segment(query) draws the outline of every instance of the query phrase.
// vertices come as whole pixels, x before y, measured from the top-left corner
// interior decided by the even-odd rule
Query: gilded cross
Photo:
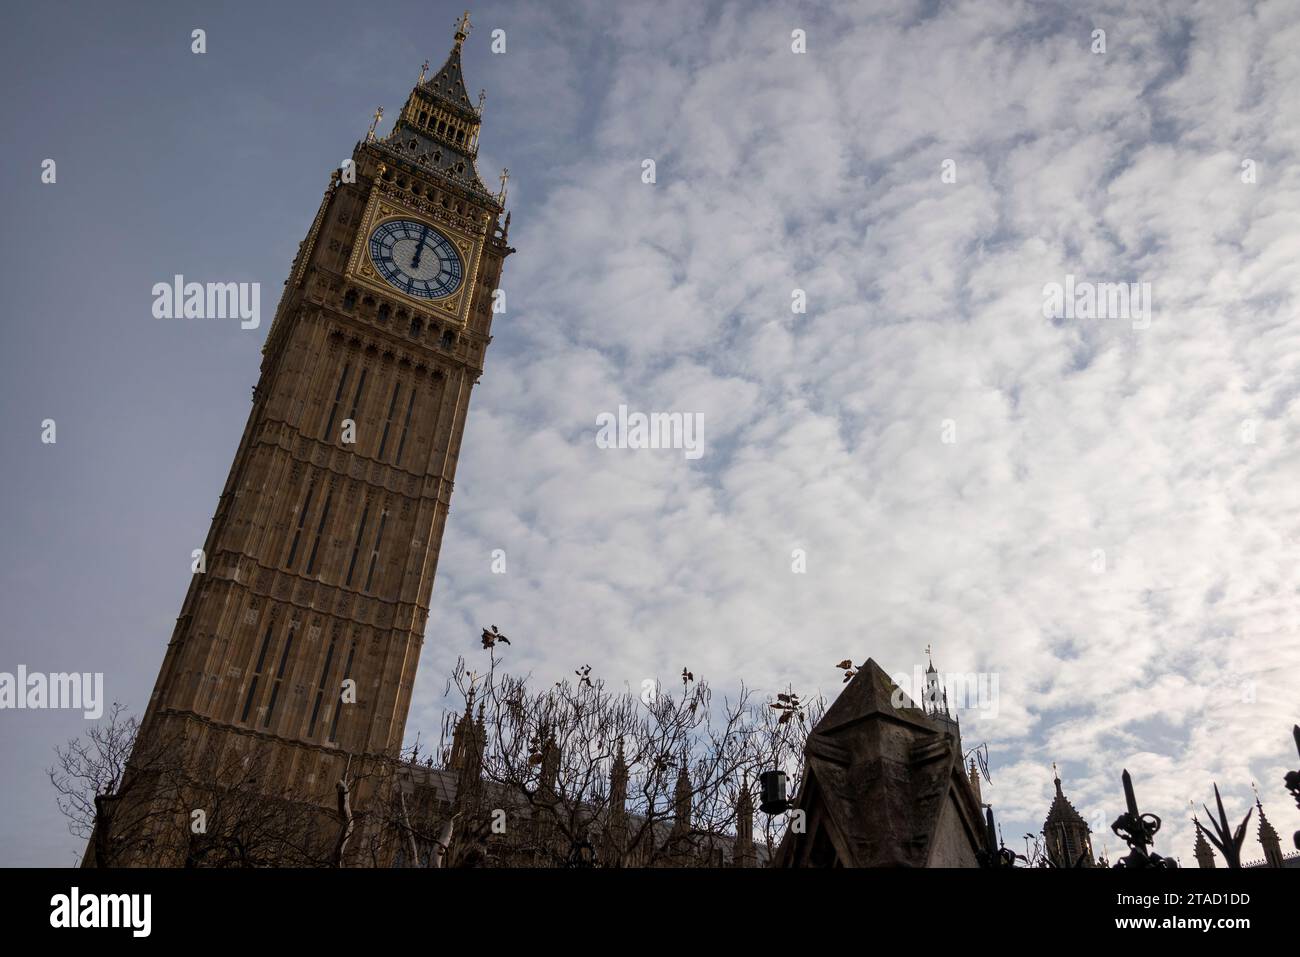
[[[501,188],[498,197],[498,202],[504,205],[507,189],[507,184],[509,177],[509,173],[508,168],[503,168],[499,178]]]
[[[428,69],[430,65],[429,61],[426,59],[422,65],[418,82],[423,84]]]
[[[469,11],[465,10],[463,15],[457,26],[457,35],[468,36],[471,28],[470,17]]]
[[[367,136],[367,141],[372,143],[375,139],[375,130],[379,121],[383,115],[383,109],[380,105],[375,112]]]

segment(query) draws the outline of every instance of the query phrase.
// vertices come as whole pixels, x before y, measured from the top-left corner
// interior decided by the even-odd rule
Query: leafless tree
[[[273,779],[273,749],[258,743],[243,751],[205,748],[189,752],[168,735],[142,735],[140,722],[115,703],[104,720],[56,751],[56,763],[48,772],[72,834],[91,840],[85,863],[103,867],[163,864],[192,867],[334,866],[355,822],[336,818],[323,796],[302,790],[269,792],[264,781]]]
[[[570,866],[594,859],[607,867],[730,864],[739,820],[740,788],[755,790],[761,770],[786,769],[796,785],[810,710],[791,692],[767,703],[742,686],[734,698],[717,698],[708,683],[685,668],[671,688],[611,689],[585,665],[549,687],[531,690],[527,678],[502,674],[498,652],[505,636],[484,629],[484,668],[475,672],[461,659],[449,682],[465,708],[448,714],[442,729],[442,765],[457,777],[456,809],[461,815],[448,857],[451,867],[477,862],[509,865]],[[769,854],[778,841],[784,822],[753,813],[752,827]],[[464,772],[469,760],[476,771]]]

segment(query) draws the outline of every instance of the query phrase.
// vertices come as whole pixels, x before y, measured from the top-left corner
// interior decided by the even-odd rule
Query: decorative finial
[[[485,101],[486,95],[485,89],[481,89],[478,97],[477,112],[481,115],[483,111],[483,106]]]
[[[466,9],[457,25],[455,37],[455,47],[458,51],[468,35],[471,27],[469,11]]]
[[[373,142],[375,139],[375,130],[379,122],[383,115],[383,109],[380,105],[375,112],[367,136],[367,142]]]
[[[429,61],[427,59],[423,62],[418,82],[422,84],[424,82],[427,71],[430,65]]]
[[[499,178],[501,186],[497,199],[499,205],[504,205],[507,192],[507,185],[509,177],[509,173],[508,168],[503,168]]]

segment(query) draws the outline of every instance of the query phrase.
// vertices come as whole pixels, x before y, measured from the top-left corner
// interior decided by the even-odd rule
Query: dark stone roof
[[[387,136],[375,143],[378,147],[396,157],[420,167],[494,202],[495,198],[480,179],[473,156],[463,150],[431,137],[419,129],[399,119]]]
[[[475,157],[468,149],[432,137],[422,130],[399,118],[387,136],[376,142],[381,150],[443,178],[495,203],[495,196],[483,183],[476,168]],[[421,93],[473,123],[479,123],[478,113],[468,96],[462,74],[460,45],[463,35],[458,35],[458,41],[442,67],[417,87]]]
[[[458,111],[468,113],[471,118],[476,116],[475,106],[469,98],[463,78],[459,43],[451,52],[447,60],[439,70],[427,78],[422,85],[422,89],[431,96]]]

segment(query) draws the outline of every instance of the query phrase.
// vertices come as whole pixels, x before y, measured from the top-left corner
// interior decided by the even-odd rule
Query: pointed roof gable
[[[425,79],[421,87],[426,92],[439,101],[473,117],[478,115],[473,103],[469,98],[463,77],[461,58],[461,45],[464,35],[458,34],[458,39],[446,61],[438,71]]]
[[[815,733],[830,734],[847,725],[859,722],[878,715],[918,723],[930,728],[928,717],[892,680],[873,659],[868,659],[824,714],[815,729]]]
[[[841,867],[884,866],[924,867],[932,864],[937,853],[954,853],[974,867],[980,821],[979,808],[954,741],[902,692],[874,660],[867,660],[810,733],[805,749],[806,774],[795,805],[810,813],[818,805],[825,812],[818,819]],[[787,832],[778,857],[788,865],[803,855],[798,838]],[[953,829],[964,834],[965,854],[940,837],[940,832],[951,836]]]

